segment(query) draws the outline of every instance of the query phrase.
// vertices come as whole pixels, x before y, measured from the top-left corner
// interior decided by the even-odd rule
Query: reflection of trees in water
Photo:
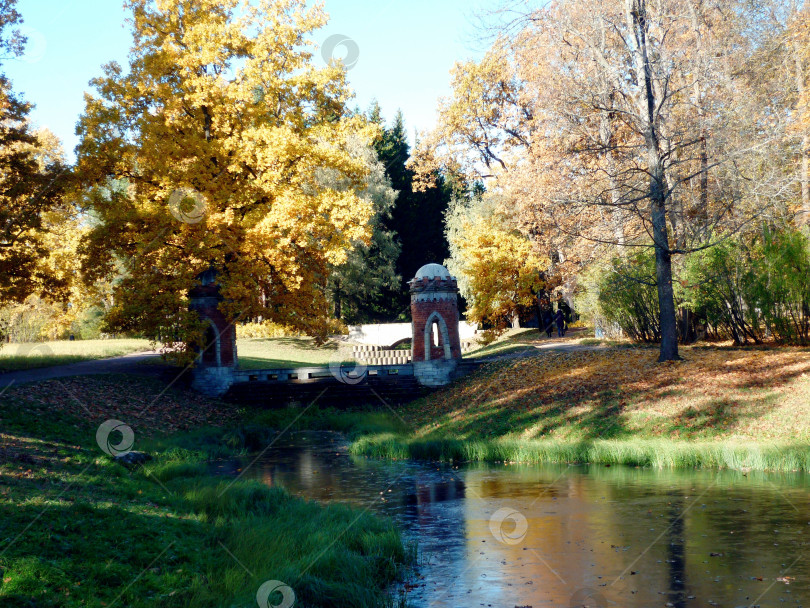
[[[686,590],[686,570],[684,530],[684,497],[679,496],[672,500],[669,511],[669,518],[670,524],[668,531],[667,563],[669,572],[670,602],[674,608],[686,608],[687,597]]]
[[[518,595],[522,605],[552,601],[554,605],[568,605],[573,591],[589,585],[616,605],[639,607],[669,602],[676,608],[689,608],[698,604],[688,596],[713,597],[730,605],[742,605],[743,598],[760,594],[762,583],[748,577],[762,576],[771,581],[781,574],[786,551],[798,551],[810,518],[805,507],[807,478],[780,478],[778,488],[772,477],[711,472],[589,467],[572,468],[471,466],[456,473],[440,466],[349,459],[337,444],[316,445],[311,438],[299,448],[275,448],[247,474],[318,500],[349,502],[364,507],[374,503],[375,511],[392,516],[414,533],[422,556],[431,558],[431,566],[424,571],[432,585],[419,591],[426,606],[444,591],[440,605],[450,606],[471,588],[477,603],[498,593]],[[489,530],[489,516],[501,506],[514,507],[529,520],[526,540],[513,546],[498,543]],[[768,599],[777,601],[789,590],[793,598],[809,594],[810,564],[798,563],[787,574],[796,578],[789,588],[781,585],[772,588]],[[226,463],[219,468],[221,474],[238,475],[239,467]],[[615,583],[611,580],[627,567],[639,572]],[[564,586],[533,551],[561,574],[568,584]],[[646,547],[651,549],[634,565],[630,565]],[[733,590],[727,586],[730,580],[739,581]],[[723,552],[723,557],[710,557],[712,552]],[[233,465],[245,466],[251,458]],[[787,493],[798,486],[795,496]]]

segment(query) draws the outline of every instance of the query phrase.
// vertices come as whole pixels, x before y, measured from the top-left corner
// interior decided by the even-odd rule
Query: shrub
[[[601,330],[601,335],[609,339],[617,339],[623,336],[621,327],[608,321],[603,312],[599,297],[601,286],[608,268],[604,263],[598,263],[589,267],[578,277],[575,295],[575,308],[581,320],[568,326],[575,327],[583,326],[587,323],[595,329]]]
[[[265,338],[288,337],[296,337],[298,334],[281,325],[267,321],[259,323],[253,322],[236,325],[237,338]]]
[[[764,320],[769,330],[778,341],[791,344],[807,345],[810,341],[810,242],[805,234],[796,230],[766,231],[760,247],[761,255],[756,268],[756,275],[754,281],[754,292]]]
[[[746,244],[743,239],[723,241],[714,247],[691,255],[686,261],[681,277],[684,288],[684,305],[714,328],[719,335],[731,337],[736,344],[746,344],[749,340],[759,343],[763,337],[756,293],[756,249]]]
[[[658,299],[655,278],[655,260],[652,250],[641,250],[624,257],[617,257],[608,266],[597,283],[599,291],[598,300],[603,317],[609,323],[618,325],[629,338],[641,342],[656,342],[661,340]]]

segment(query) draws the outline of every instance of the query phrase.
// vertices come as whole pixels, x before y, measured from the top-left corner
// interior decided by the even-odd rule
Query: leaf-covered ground
[[[0,409],[0,433],[5,428],[4,417],[16,416],[20,412],[40,417],[41,423],[47,425],[54,417],[67,416],[92,430],[108,419],[120,420],[132,428],[136,437],[151,437],[208,426],[224,426],[237,419],[238,413],[232,405],[175,387],[167,389],[166,384],[156,379],[124,375],[110,375],[56,379],[44,383],[18,385],[6,390],[0,398],[5,406]]]
[[[682,349],[684,362],[657,364],[657,351],[645,348],[628,348],[546,353],[535,357],[492,364],[458,384],[402,408],[403,419],[413,422],[414,437],[451,436],[462,438],[488,438],[506,436],[525,439],[544,438],[575,440],[641,438],[724,439],[810,441],[810,352],[790,348],[750,349],[694,347]]]

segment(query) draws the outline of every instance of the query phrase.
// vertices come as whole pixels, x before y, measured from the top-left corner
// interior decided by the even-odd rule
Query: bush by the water
[[[715,246],[678,260],[674,268],[676,305],[714,337],[733,340],[736,344],[759,343],[770,337],[781,343],[796,345],[810,345],[810,241],[804,232],[793,229],[766,229],[761,232],[720,240]],[[629,338],[641,342],[656,342],[660,340],[659,312],[655,276],[654,253],[649,249],[614,259],[594,276],[589,287],[597,295],[589,294],[589,301],[597,303],[593,315],[620,327]]]

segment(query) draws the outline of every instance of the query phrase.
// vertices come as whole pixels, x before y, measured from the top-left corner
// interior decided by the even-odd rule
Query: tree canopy
[[[77,171],[84,184],[92,188],[89,202],[97,221],[84,245],[89,280],[114,274],[122,264],[126,274],[115,287],[115,304],[109,318],[110,327],[139,330],[153,336],[163,329],[193,344],[196,319],[188,310],[187,294],[199,274],[210,268],[216,269],[226,303],[220,306],[230,319],[260,318],[316,335],[323,335],[328,314],[327,283],[331,266],[343,263],[354,243],[368,241],[373,204],[359,195],[369,171],[367,155],[356,153],[356,142],[370,142],[374,132],[360,116],[351,116],[345,107],[349,96],[340,62],[317,68],[309,35],[326,22],[324,11],[301,0],[242,2],[238,0],[128,0],[127,5],[132,12],[133,42],[128,69],[111,62],[93,83],[95,92],[86,96],[86,109],[80,121]],[[338,189],[318,178],[325,171],[340,174],[346,182]]]

